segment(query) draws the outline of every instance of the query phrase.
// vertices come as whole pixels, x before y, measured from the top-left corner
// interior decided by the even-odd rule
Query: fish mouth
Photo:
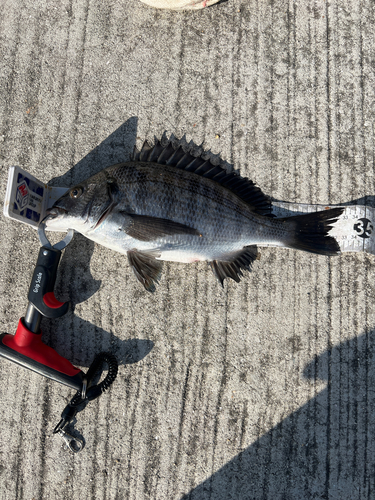
[[[68,211],[63,208],[55,206],[51,207],[51,208],[46,210],[46,217],[53,219],[59,216],[60,215],[62,215]]]
[[[68,212],[64,209],[59,207],[54,206],[46,210],[44,217],[42,221],[45,225],[47,229],[51,229],[59,230],[57,229],[66,230],[65,216]]]

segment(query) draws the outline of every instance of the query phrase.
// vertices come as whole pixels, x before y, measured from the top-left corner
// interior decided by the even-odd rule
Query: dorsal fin
[[[182,146],[175,148],[170,141],[165,147],[158,140],[153,147],[145,141],[140,152],[135,147],[133,155],[133,161],[150,162],[171,166],[201,175],[203,177],[211,179],[225,187],[231,191],[252,207],[255,212],[261,215],[270,215],[272,211],[270,199],[249,179],[240,177],[235,173],[229,173],[220,166],[213,164],[210,159],[206,159],[201,156],[195,157],[190,153],[183,150]]]

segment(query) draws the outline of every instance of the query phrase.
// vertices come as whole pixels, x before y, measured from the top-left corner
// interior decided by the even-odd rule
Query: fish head
[[[59,198],[47,212],[46,225],[46,229],[64,231],[68,229],[74,229],[83,234],[97,227],[105,218],[116,203],[116,199],[117,186],[115,180],[102,172],[69,189],[63,196]]]

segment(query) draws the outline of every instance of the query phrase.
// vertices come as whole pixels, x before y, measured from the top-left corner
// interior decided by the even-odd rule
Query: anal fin
[[[230,278],[239,283],[243,275],[242,270],[250,271],[252,263],[257,257],[257,246],[249,246],[244,248],[240,251],[228,256],[226,260],[215,260],[208,263],[219,282],[223,286],[224,278]]]
[[[136,250],[132,250],[127,252],[128,259],[130,266],[131,266],[136,277],[146,290],[153,293],[156,289],[155,285],[160,278],[163,264],[163,262],[155,259],[152,255],[142,252]]]

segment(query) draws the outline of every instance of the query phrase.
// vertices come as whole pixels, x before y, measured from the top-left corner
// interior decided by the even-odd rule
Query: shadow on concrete
[[[53,178],[48,184],[55,186],[68,187],[73,185],[72,180],[79,182],[97,173],[106,167],[116,163],[120,163],[129,160],[135,146],[137,133],[138,117],[131,117],[122,125],[67,172],[61,176]],[[90,298],[100,287],[102,281],[93,279],[90,271],[89,264],[94,248],[94,243],[76,232],[73,240],[65,250],[59,268],[59,275],[55,290],[63,295],[63,300],[70,300],[73,307],[77,304]]]
[[[265,499],[280,500],[325,499],[358,500],[374,498],[375,486],[374,476],[375,464],[375,416],[374,412],[375,396],[375,330],[342,343],[314,359],[304,370],[303,376],[311,380],[312,385],[316,379],[327,380],[327,388],[254,442],[206,480],[183,496],[183,500],[258,500]]]
[[[71,309],[67,315],[56,320],[43,320],[42,327],[44,341],[73,363],[88,368],[100,350],[105,350],[116,355],[119,364],[132,364],[141,361],[152,349],[154,344],[151,340],[129,339],[124,341],[99,327],[74,315],[74,309],[76,305],[87,300],[97,292],[101,285],[101,280],[94,280],[90,270],[90,262],[95,243],[76,232],[73,239],[64,251],[60,264],[55,289],[56,296],[63,301],[70,301]],[[48,184],[56,186],[68,187],[93,175],[110,165],[130,160],[136,142],[138,117],[131,117],[99,145],[89,153],[71,169],[61,176],[52,179]]]
[[[138,117],[131,117],[81,160],[66,173],[50,180],[48,184],[52,186],[70,187],[97,173],[103,169],[111,165],[127,161],[129,160],[133,152],[136,141],[137,133]]]
[[[98,345],[105,346],[107,350],[115,354],[120,363],[126,364],[135,363],[146,357],[153,347],[153,343],[148,340],[133,339],[125,341],[120,340],[111,333],[77,317],[72,314],[76,305],[87,300],[97,292],[101,285],[101,280],[94,280],[90,270],[90,262],[94,247],[94,243],[76,232],[72,241],[64,251],[60,265],[55,289],[55,293],[59,300],[71,302],[72,310],[66,317],[53,321],[44,321],[42,325],[45,342],[53,347],[64,357],[81,366],[89,366],[97,353]],[[97,173],[108,166],[130,160],[136,143],[138,118],[132,116],[106,139],[63,175],[52,179],[49,184],[53,186],[69,187]],[[220,157],[209,151],[203,151],[202,147],[192,142],[187,142],[185,136],[177,138],[173,135],[169,137],[164,133],[162,137],[154,137],[164,143],[173,142],[176,146],[180,145],[195,156],[202,155],[206,158],[210,158],[214,164],[220,164],[229,171],[233,171],[233,166],[226,162],[221,161]],[[78,337],[80,341],[77,349],[75,341]]]

